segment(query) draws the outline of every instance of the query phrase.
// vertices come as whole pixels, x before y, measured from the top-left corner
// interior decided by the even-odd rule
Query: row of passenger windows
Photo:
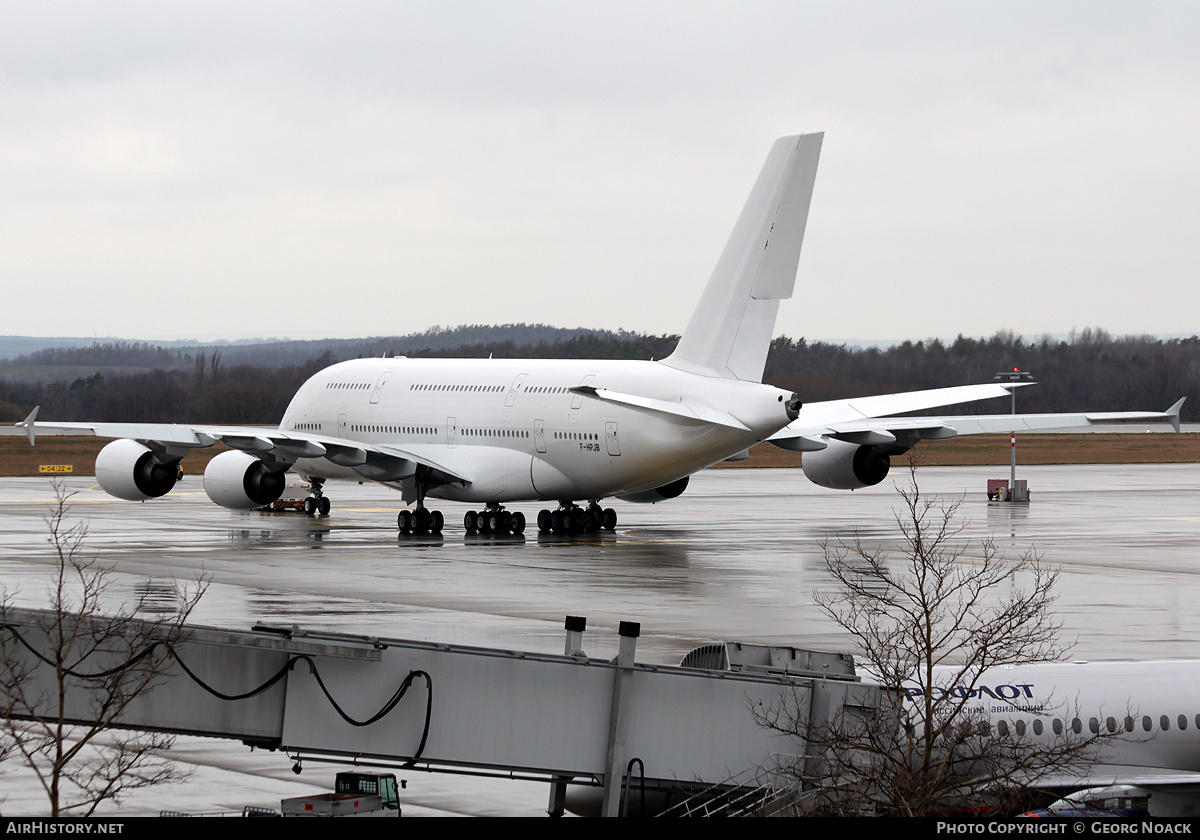
[[[506,391],[506,386],[464,385],[429,384],[411,384],[410,391],[458,392],[490,393]],[[526,387],[524,392],[537,394],[554,393],[558,394],[567,393],[569,389],[565,387],[537,386],[539,387]]]
[[[1091,734],[1100,734],[1101,729],[1110,734],[1115,734],[1119,731],[1130,733],[1137,731],[1139,726],[1143,732],[1153,732],[1156,727],[1156,721],[1151,716],[1145,715],[1139,720],[1132,716],[1127,716],[1121,721],[1111,716],[1102,721],[1095,717],[1090,718],[1086,724]],[[1076,734],[1082,734],[1084,725],[1080,717],[1069,720],[1055,718],[1050,723],[1050,729],[1057,735],[1061,735],[1068,730]],[[1169,715],[1161,715],[1157,722],[1157,727],[1161,731],[1171,731],[1173,724]],[[1045,729],[1043,719],[1034,719],[1029,729],[1035,737],[1042,735]],[[1189,718],[1181,713],[1174,719],[1174,724],[1180,731],[1189,729]],[[1026,720],[1017,720],[1011,728],[1017,736],[1024,736],[1027,731]],[[1010,724],[1002,719],[997,725],[997,731],[1002,736],[1007,736],[1010,732]],[[1192,722],[1200,730],[1200,714],[1196,714]]]
[[[410,385],[410,391],[445,392],[499,393],[507,390],[505,385],[492,385],[438,384],[428,383],[424,384],[414,383]],[[526,393],[535,394],[563,394],[569,391],[568,387],[548,386],[537,386],[524,388]],[[328,382],[326,388],[333,390],[359,390],[371,388],[371,383],[350,383]]]
[[[350,431],[358,433],[409,434],[438,435],[438,427],[420,427],[360,424],[350,424]],[[482,429],[466,428],[462,430],[463,437],[483,437],[521,439],[528,439],[531,433],[526,430]],[[600,436],[596,433],[572,432],[554,432],[554,440],[575,440],[598,441]],[[319,424],[297,424],[296,429],[319,429]]]
[[[349,424],[350,432],[359,433],[436,435],[440,432],[438,427],[426,427],[359,424]],[[466,428],[462,430],[463,437],[489,437],[498,438],[529,439],[531,433],[526,430],[507,430]],[[598,441],[601,436],[597,433],[573,432],[553,432],[553,439],[561,440]],[[295,430],[320,431],[322,427],[320,423],[300,423],[292,425]]]
[[[409,434],[436,435],[438,431],[437,427],[420,427],[380,425],[351,424],[350,429],[354,432],[395,434]]]
[[[296,424],[293,424],[293,429],[297,430],[312,431],[321,431],[322,425],[318,423],[300,423]]]
[[[499,392],[505,390],[505,386],[499,385],[494,386],[474,385],[450,385],[428,384],[411,384],[409,390],[418,391],[455,392],[473,392],[480,393]]]
[[[530,436],[528,431],[518,430],[471,429],[463,429],[463,435],[469,437],[484,437],[517,438],[526,439]]]

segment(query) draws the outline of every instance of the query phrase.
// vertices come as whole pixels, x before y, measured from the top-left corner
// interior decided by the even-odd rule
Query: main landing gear
[[[554,511],[544,509],[539,512],[537,521],[539,532],[543,534],[553,532],[559,534],[594,533],[603,530],[613,531],[617,523],[617,513],[611,508],[602,509],[596,500],[592,500],[585,509],[575,505],[573,501],[560,502],[560,507]]]
[[[496,504],[489,504],[483,512],[468,511],[464,518],[464,525],[468,535],[479,534],[494,534],[498,535],[511,534],[517,535],[524,532],[526,525],[526,520],[524,514],[520,512],[509,512],[500,505]]]
[[[397,521],[399,531],[403,534],[424,534],[428,533],[439,534],[444,528],[444,517],[441,511],[431,511],[419,505],[414,511],[404,510],[399,513]]]
[[[444,526],[444,515],[439,511],[431,511],[426,508],[424,503],[428,487],[427,483],[423,481],[417,481],[417,503],[415,509],[411,511],[407,510],[401,511],[398,515],[397,522],[400,534],[440,534]]]
[[[324,496],[322,490],[325,479],[313,477],[310,481],[310,493],[303,502],[304,513],[309,516],[328,516],[331,508],[330,500]]]

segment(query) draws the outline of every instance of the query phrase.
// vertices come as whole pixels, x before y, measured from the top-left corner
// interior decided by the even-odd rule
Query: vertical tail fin
[[[824,133],[785,136],[774,143],[693,315],[674,352],[662,362],[680,370],[750,381],[761,381],[779,302],[791,297]]]

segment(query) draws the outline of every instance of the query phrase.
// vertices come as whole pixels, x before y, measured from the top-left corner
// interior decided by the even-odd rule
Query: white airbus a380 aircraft
[[[775,142],[676,350],[662,361],[363,359],[336,364],[314,375],[298,391],[277,428],[111,423],[35,423],[36,409],[10,433],[92,434],[116,439],[97,456],[96,477],[105,491],[124,500],[145,500],[165,495],[177,481],[179,460],[191,449],[222,442],[235,450],[215,456],[204,473],[204,488],[214,502],[233,509],[254,509],[280,498],[289,468],[312,482],[306,511],[326,515],[331,507],[321,488],[326,479],[373,480],[396,489],[415,507],[397,516],[401,532],[442,531],[443,515],[426,507],[427,498],[440,498],[482,505],[465,516],[467,532],[518,533],[526,527],[523,513],[505,511],[504,504],[525,500],[558,502],[538,514],[538,529],[567,533],[616,527],[616,513],[599,505],[603,498],[652,503],[682,494],[692,473],[767,441],[805,454],[802,466],[809,479],[828,487],[851,489],[879,484],[888,472],[890,458],[921,442],[971,433],[1053,428],[1124,419],[1169,421],[1178,426],[1179,402],[1167,411],[939,418],[890,415],[1008,395],[1010,386],[985,384],[802,405],[800,396],[761,383],[779,302],[792,295],[823,134],[786,136]]]

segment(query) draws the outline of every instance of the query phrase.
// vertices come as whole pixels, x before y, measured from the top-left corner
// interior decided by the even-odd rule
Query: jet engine
[[[272,470],[265,461],[241,451],[228,451],[214,457],[205,469],[203,482],[205,491],[212,501],[226,508],[248,510],[268,505],[280,498],[284,491],[286,469]]]
[[[95,473],[97,481],[105,492],[115,497],[131,501],[142,501],[163,496],[173,488],[178,478],[178,459],[160,462],[155,453],[142,444],[130,439],[118,439],[109,443],[98,453],[95,464]]]
[[[690,475],[653,489],[616,497],[627,502],[642,503],[653,503],[677,497],[683,493],[689,483]]]
[[[833,489],[846,489],[850,490],[877,485],[887,476],[890,468],[890,455],[902,453],[906,448],[886,448],[878,446],[854,444],[836,440],[829,440],[827,449],[803,453],[802,467],[807,477],[816,484]]]

